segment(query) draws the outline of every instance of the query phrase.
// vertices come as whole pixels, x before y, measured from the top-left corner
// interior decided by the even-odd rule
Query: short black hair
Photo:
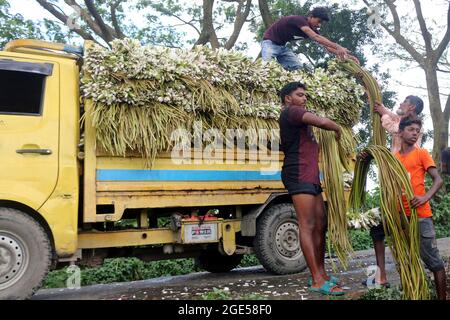
[[[405,98],[411,101],[409,102],[415,106],[415,111],[418,116],[422,111],[424,107],[424,103],[422,99],[417,96],[411,95],[410,95]]]
[[[416,124],[422,127],[422,122],[420,119],[402,118],[399,125],[399,131],[403,131],[406,127],[412,125],[412,124]]]
[[[328,9],[325,7],[316,7],[310,11],[309,15],[313,17],[319,18],[323,21],[327,21],[327,23],[330,19],[328,13]]]
[[[299,88],[303,88],[305,90],[307,89],[305,84],[304,84],[300,82],[291,82],[287,84],[279,91],[279,96],[281,100],[281,103],[285,104],[285,97],[293,92]]]

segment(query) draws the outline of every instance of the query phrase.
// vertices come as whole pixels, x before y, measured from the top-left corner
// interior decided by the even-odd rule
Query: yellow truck
[[[16,40],[9,43],[0,54],[0,212],[0,299],[28,298],[38,289],[49,270],[59,265],[120,256],[136,256],[146,260],[170,259],[184,257],[195,257],[200,267],[211,272],[226,272],[236,267],[244,255],[254,252],[266,269],[277,274],[296,273],[307,267],[299,245],[297,220],[291,201],[280,180],[281,154],[277,154],[277,173],[269,175],[263,173],[262,164],[249,161],[253,154],[248,153],[244,162],[236,160],[220,164],[190,163],[175,164],[169,153],[160,153],[150,170],[139,155],[113,156],[96,147],[96,133],[90,119],[91,101],[81,101],[79,87],[82,68],[82,49],[35,40]]]

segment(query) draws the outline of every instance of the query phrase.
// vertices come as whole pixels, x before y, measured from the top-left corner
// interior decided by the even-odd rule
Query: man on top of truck
[[[291,71],[296,70],[301,68],[301,64],[298,58],[290,48],[286,47],[286,43],[302,38],[311,39],[323,46],[329,52],[334,54],[342,59],[348,58],[359,64],[358,59],[350,54],[349,50],[331,41],[319,33],[318,28],[320,28],[322,21],[329,21],[330,19],[326,8],[322,7],[316,7],[311,11],[307,17],[295,15],[283,17],[268,28],[263,36],[263,40],[261,44],[262,48],[262,60],[269,61],[274,58],[282,65],[284,69]]]

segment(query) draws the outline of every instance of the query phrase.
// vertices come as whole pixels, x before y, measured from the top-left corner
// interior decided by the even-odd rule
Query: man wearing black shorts
[[[326,118],[321,118],[306,110],[306,86],[299,82],[291,82],[283,87],[280,92],[280,96],[283,106],[279,119],[281,142],[281,149],[284,153],[284,161],[282,171],[282,181],[292,198],[299,224],[300,245],[312,277],[312,284],[309,290],[329,295],[340,295],[345,294],[337,284],[337,279],[327,275],[324,265],[325,255],[325,237],[327,222],[319,176],[319,146],[315,139],[312,129],[313,126],[336,132],[336,138],[340,139],[341,129],[336,123]]]

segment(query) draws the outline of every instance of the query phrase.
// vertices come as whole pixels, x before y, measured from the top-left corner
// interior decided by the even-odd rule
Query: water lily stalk
[[[385,145],[386,141],[386,134],[384,129],[381,124],[381,118],[379,114],[374,111],[375,102],[382,103],[382,96],[380,88],[377,82],[370,73],[352,60],[345,60],[344,62],[338,63],[340,67],[349,72],[362,81],[366,90],[367,95],[370,107],[371,121],[373,125],[372,137],[370,143],[377,145]]]
[[[320,147],[320,153],[322,161],[323,183],[327,201],[328,235],[328,251],[331,252],[331,245],[332,245],[339,260],[346,269],[348,265],[348,257],[353,251],[348,235],[347,210],[347,205],[345,200],[344,189],[343,172],[351,166],[348,163],[348,154],[349,150],[354,150],[354,140],[352,130],[342,130],[341,141],[337,141],[334,132],[320,129],[315,130]],[[350,149],[345,150],[344,146]],[[334,270],[336,268],[333,261]]]
[[[421,300],[430,298],[426,275],[420,258],[420,242],[418,216],[415,209],[411,209],[411,217],[407,218],[402,198],[406,197],[411,208],[409,201],[414,196],[410,181],[406,170],[403,166],[386,147],[373,145],[368,147],[364,151],[372,156],[377,166],[380,183],[380,191],[382,219],[389,246],[395,259],[400,277],[404,299]],[[350,210],[358,211],[364,205],[364,196],[367,173],[370,162],[359,159],[356,164],[354,180],[349,202]]]

